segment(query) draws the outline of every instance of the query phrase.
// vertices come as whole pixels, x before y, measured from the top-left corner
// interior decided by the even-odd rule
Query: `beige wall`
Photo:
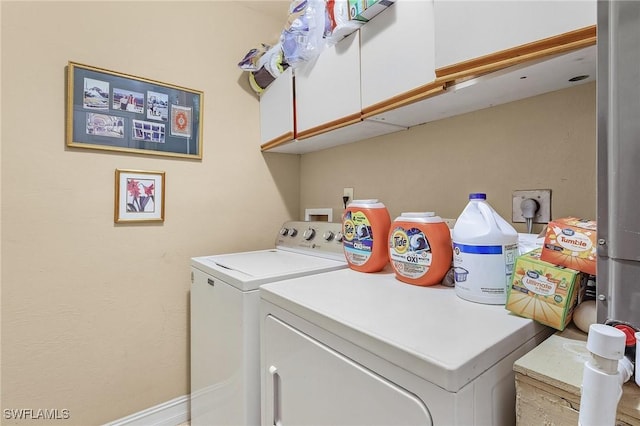
[[[595,82],[415,127],[409,130],[301,156],[301,212],[306,208],[332,207],[336,218],[341,214],[341,198],[344,187],[353,187],[355,199],[378,198],[386,204],[393,218],[405,211],[433,211],[444,217],[457,218],[466,204],[469,192],[486,192],[490,203],[506,220],[511,221],[511,191],[521,189],[552,189],[552,218],[570,215],[595,218],[596,202],[596,170],[595,163],[596,141]],[[516,229],[525,232],[524,224],[516,224]],[[535,225],[534,232],[541,230],[542,225]]]
[[[104,423],[189,393],[189,258],[198,255],[269,247],[281,222],[299,214],[299,156],[262,155],[259,150],[258,100],[248,91],[246,76],[235,66],[249,48],[278,34],[282,22],[266,18],[236,2],[12,2],[2,3],[2,408],[54,408],[70,410],[71,419],[56,424],[90,425]],[[198,161],[65,148],[65,67],[70,60],[205,91],[203,161]],[[160,225],[113,225],[114,169],[166,170],[166,221]]]

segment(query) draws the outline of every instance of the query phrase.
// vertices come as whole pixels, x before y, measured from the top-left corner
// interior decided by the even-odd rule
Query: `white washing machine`
[[[261,287],[261,335],[262,425],[515,425],[515,390],[513,362],[556,331],[530,320],[513,315],[502,306],[478,304],[457,297],[453,288],[440,286],[422,287],[400,283],[389,269],[373,275],[348,269],[269,284]]]
[[[341,224],[322,222],[286,222],[278,234],[274,249],[200,257],[191,259],[192,272],[191,301],[191,425],[256,425],[260,424],[259,321],[259,286],[266,283],[347,268],[341,242]]]

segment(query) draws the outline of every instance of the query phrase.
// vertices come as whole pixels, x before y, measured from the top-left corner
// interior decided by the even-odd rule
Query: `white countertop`
[[[503,305],[486,305],[467,301],[456,296],[454,289],[442,286],[420,287],[399,282],[390,270],[368,274],[346,269],[268,284],[259,288],[262,299],[305,319],[452,392],[456,392],[504,357],[540,333],[546,337],[552,330],[531,320],[516,316],[505,309]]]
[[[516,361],[514,365],[515,371],[564,389],[576,394],[580,394],[584,364],[590,357],[590,353],[586,348],[586,334],[571,325],[562,332],[557,332],[539,346]]]

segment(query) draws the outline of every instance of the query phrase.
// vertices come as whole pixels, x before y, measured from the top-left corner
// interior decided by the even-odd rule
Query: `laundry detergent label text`
[[[404,227],[399,226],[393,229],[390,235],[389,248],[390,259],[393,264],[394,268],[399,274],[409,278],[415,279],[424,276],[428,271],[432,262],[432,254],[429,242],[425,234],[420,229],[414,228],[405,229]]]
[[[568,228],[563,230],[557,237],[557,241],[562,247],[571,251],[586,251],[591,249],[592,243],[589,237],[585,235],[578,232],[574,232],[572,229]]]
[[[557,280],[554,279],[541,274],[533,270],[529,270],[522,278],[522,284],[525,288],[534,293],[539,295],[548,296],[556,294]]]
[[[347,210],[343,222],[343,244],[345,255],[350,263],[360,266],[366,263],[371,256],[373,247],[373,236],[370,221],[366,214],[360,211],[351,212]]]

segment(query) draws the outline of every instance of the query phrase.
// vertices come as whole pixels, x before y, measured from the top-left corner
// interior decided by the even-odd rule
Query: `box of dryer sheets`
[[[375,16],[393,4],[396,0],[348,0],[349,12],[349,20],[356,20],[362,22],[367,22]]]
[[[588,274],[546,262],[540,259],[541,249],[537,249],[516,258],[512,282],[508,289],[507,296],[506,309],[518,315],[531,319],[562,331],[571,320],[574,308],[582,299]]]
[[[596,239],[597,223],[593,220],[586,220],[573,217],[566,217],[568,218],[557,219],[550,222],[547,227],[541,257],[542,260],[590,274],[596,275],[596,265],[597,261],[596,250]]]

